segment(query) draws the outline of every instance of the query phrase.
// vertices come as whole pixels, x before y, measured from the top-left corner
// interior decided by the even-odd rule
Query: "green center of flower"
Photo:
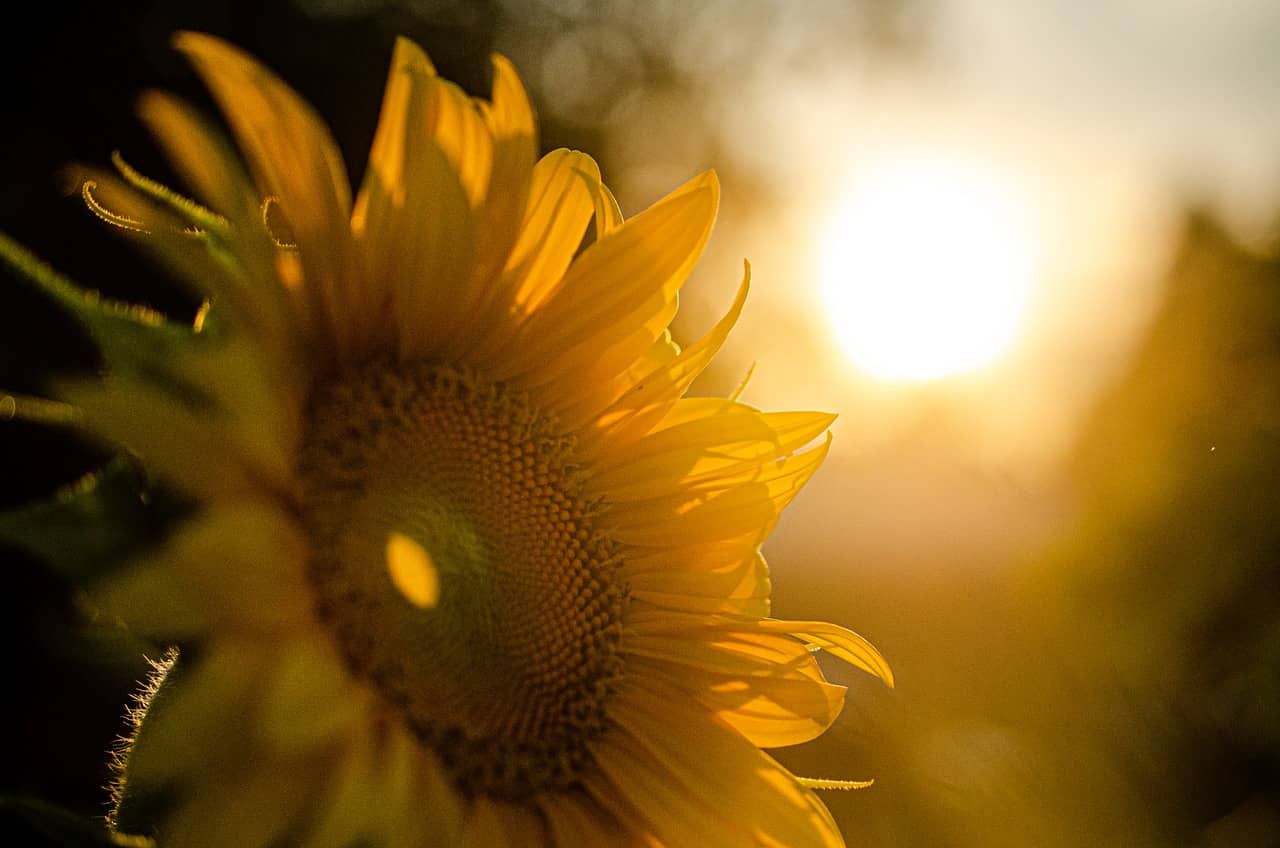
[[[354,672],[371,680],[441,761],[462,791],[519,799],[543,788],[573,785],[588,758],[587,745],[605,726],[605,705],[621,675],[619,648],[624,591],[615,578],[617,544],[592,527],[593,506],[583,501],[569,439],[520,394],[445,365],[367,366],[319,387],[311,397],[309,429],[300,464],[304,519],[313,543],[310,571],[322,619],[333,628]]]

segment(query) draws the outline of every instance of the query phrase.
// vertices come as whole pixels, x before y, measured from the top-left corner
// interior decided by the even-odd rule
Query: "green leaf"
[[[152,673],[138,697],[138,703],[130,713],[132,725],[127,741],[127,748],[120,761],[113,789],[114,799],[112,818],[118,828],[135,831],[152,831],[172,810],[175,796],[171,785],[151,784],[138,779],[132,768],[134,752],[154,747],[152,729],[155,725],[153,719],[168,710],[187,670],[176,648],[169,648],[159,661],[151,661]],[[184,653],[193,652],[195,648],[183,648]]]
[[[209,405],[207,394],[181,376],[180,364],[185,360],[182,354],[201,337],[194,329],[172,322],[147,307],[104,299],[98,293],[83,289],[4,234],[0,232],[0,259],[73,315],[88,331],[100,350],[109,370],[162,386],[179,398],[197,404]]]
[[[80,816],[50,803],[35,798],[15,797],[0,797],[0,831],[4,836],[6,844],[22,846],[26,848],[154,848],[155,843],[150,838],[112,833],[103,821]]]
[[[165,527],[187,509],[187,505],[170,494],[153,490],[135,464],[119,456],[97,472],[88,475],[50,498],[0,513],[0,541],[27,550],[46,560],[58,573],[71,580],[78,581],[100,577],[106,569],[158,539]]]

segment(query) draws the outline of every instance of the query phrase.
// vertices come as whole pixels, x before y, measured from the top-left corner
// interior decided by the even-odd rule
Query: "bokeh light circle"
[[[1014,339],[1025,314],[1035,276],[1035,242],[1026,214],[1007,185],[976,166],[936,157],[888,160],[864,169],[850,185],[830,219],[820,249],[822,296],[838,341],[855,366],[874,377],[891,381],[924,381],[974,370],[993,361]]]

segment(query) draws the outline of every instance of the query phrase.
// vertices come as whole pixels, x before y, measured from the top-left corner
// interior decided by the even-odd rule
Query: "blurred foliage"
[[[1089,719],[1073,744],[1091,742],[1105,751],[1134,787],[1137,800],[1161,812],[1161,844],[1244,846],[1280,844],[1280,440],[1280,260],[1250,255],[1232,243],[1214,221],[1192,215],[1146,344],[1126,378],[1103,400],[1079,444],[1074,464],[1083,511],[1076,532],[1043,564],[1035,602],[1052,616],[1066,666],[1082,682],[1081,703]]]
[[[104,821],[84,818],[37,799],[0,797],[0,833],[4,834],[8,844],[32,848],[155,848],[153,840],[147,838],[108,832]]]
[[[881,644],[899,679],[898,690],[885,694],[835,673],[851,690],[845,714],[823,740],[777,753],[797,773],[877,779],[875,788],[828,798],[850,844],[944,848],[967,846],[1074,848],[1081,846],[1240,848],[1280,845],[1280,387],[1280,260],[1245,252],[1205,215],[1189,214],[1144,343],[1125,372],[1097,403],[1066,466],[1076,510],[1046,549],[1010,569],[955,561],[945,572],[906,569],[901,577],[881,577],[861,604],[884,609],[872,631],[892,634]]]

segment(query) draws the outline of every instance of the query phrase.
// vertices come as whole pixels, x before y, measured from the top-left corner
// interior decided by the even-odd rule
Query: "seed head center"
[[[591,506],[583,501],[571,440],[518,393],[451,366],[423,364],[363,367],[318,387],[310,397],[308,431],[300,463],[303,515],[312,543],[310,570],[321,618],[331,626],[354,672],[373,681],[385,698],[399,706],[418,737],[436,752],[460,789],[518,799],[544,787],[572,785],[587,757],[586,744],[604,728],[604,707],[621,674],[620,641],[623,591],[615,578],[617,544],[593,528]]]

